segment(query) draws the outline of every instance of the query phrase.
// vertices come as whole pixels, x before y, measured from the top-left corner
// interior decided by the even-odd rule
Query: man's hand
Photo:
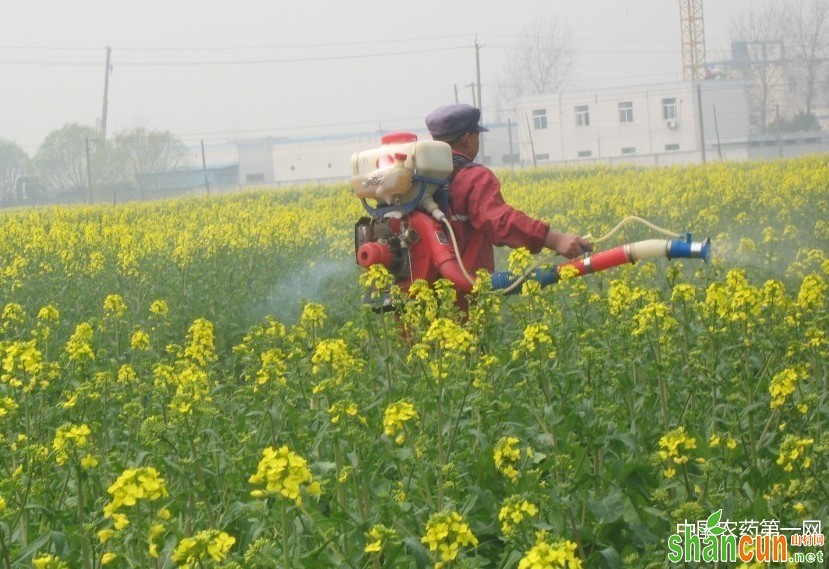
[[[545,240],[545,247],[553,250],[557,253],[569,259],[572,259],[580,256],[586,252],[593,250],[593,246],[588,240],[573,234],[553,232],[551,229]]]

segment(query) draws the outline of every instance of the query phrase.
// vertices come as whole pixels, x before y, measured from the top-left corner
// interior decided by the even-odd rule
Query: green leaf
[[[48,533],[40,536],[35,540],[28,544],[20,553],[17,559],[13,563],[13,565],[17,565],[23,563],[26,559],[30,557],[39,549],[50,540],[51,535]]]
[[[624,512],[626,504],[625,498],[618,490],[614,489],[609,492],[607,496],[598,501],[590,500],[589,504],[589,508],[599,524],[609,524],[615,522],[621,518]]]
[[[600,552],[603,559],[602,567],[609,569],[621,569],[621,558],[619,554],[615,548],[611,547],[607,547]]]

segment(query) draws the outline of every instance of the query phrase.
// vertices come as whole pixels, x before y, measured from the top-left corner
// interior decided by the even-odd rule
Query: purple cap
[[[466,104],[453,104],[440,107],[428,115],[425,120],[427,127],[434,140],[451,141],[465,133],[472,132],[488,132],[487,128],[479,125],[481,114],[479,108]]]

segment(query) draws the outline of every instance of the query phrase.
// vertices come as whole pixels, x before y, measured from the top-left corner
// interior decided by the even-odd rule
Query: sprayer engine
[[[440,220],[446,218],[435,200],[435,193],[445,192],[453,166],[451,149],[447,143],[436,141],[418,141],[416,135],[405,133],[393,133],[383,137],[381,147],[352,155],[352,177],[350,185],[370,216],[361,218],[355,226],[355,248],[357,264],[365,268],[378,263],[387,268],[401,288],[406,289],[414,280],[423,279],[432,282],[440,277],[440,271],[434,262],[435,256],[455,256]]]
[[[411,276],[411,264],[409,254],[410,247],[418,241],[419,237],[413,230],[402,229],[400,221],[382,218],[378,219],[363,217],[355,225],[355,251],[357,264],[362,267],[367,268],[374,264],[380,264],[387,268],[398,282]]]
[[[463,265],[462,256],[446,213],[437,203],[448,188],[448,179],[453,169],[451,149],[447,143],[435,141],[418,141],[414,134],[394,133],[383,137],[381,147],[352,155],[351,187],[371,217],[362,217],[355,226],[355,248],[357,264],[367,269],[374,264],[384,265],[395,278],[398,286],[405,290],[418,278],[432,283],[441,277],[450,281],[460,293],[471,293],[475,281]],[[669,258],[696,258],[709,261],[711,253],[710,239],[693,242],[690,233],[682,235],[663,230],[644,220],[633,216],[624,219],[609,233],[595,242],[608,238],[627,222],[637,220],[673,238],[668,240],[653,239],[626,244],[548,268],[534,268],[518,278],[507,272],[496,272],[491,277],[493,289],[510,293],[520,291],[525,280],[534,280],[543,286],[558,282],[561,268],[568,267],[574,275],[581,276],[624,264],[659,257]]]

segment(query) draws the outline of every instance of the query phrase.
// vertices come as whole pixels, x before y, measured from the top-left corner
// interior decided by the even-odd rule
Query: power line
[[[434,48],[415,50],[405,50],[389,52],[357,54],[353,55],[337,55],[306,57],[240,60],[204,61],[120,61],[117,67],[162,67],[185,66],[216,66],[239,65],[250,65],[298,63],[365,59],[383,57],[464,50],[471,49],[471,46],[451,46],[453,47]],[[55,66],[82,66],[99,65],[98,62],[64,61],[56,60],[6,60],[0,59],[0,65],[32,65]]]
[[[470,34],[455,34],[449,35],[408,38],[398,38],[386,40],[369,40],[345,42],[282,44],[238,46],[149,46],[145,47],[129,46],[117,46],[117,51],[142,52],[179,51],[248,51],[255,50],[259,51],[302,48],[337,47],[368,45],[393,44],[398,45],[402,43],[418,41],[428,42],[446,39],[459,39],[463,38],[474,39]],[[0,49],[17,50],[72,51],[100,51],[101,47],[80,46],[74,47],[68,46],[0,45]]]

